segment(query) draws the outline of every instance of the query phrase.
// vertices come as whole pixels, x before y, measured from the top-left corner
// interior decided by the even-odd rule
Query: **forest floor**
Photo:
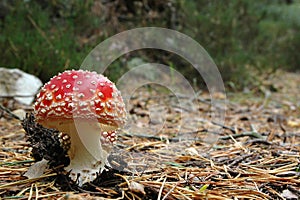
[[[120,163],[124,165],[123,170],[110,169],[102,174],[93,182],[80,187],[73,183],[69,183],[60,179],[66,178],[53,169],[47,169],[42,176],[29,179],[23,176],[28,169],[34,162],[30,154],[30,147],[20,122],[2,111],[0,122],[0,199],[286,199],[290,200],[299,199],[300,192],[300,74],[282,72],[262,81],[260,92],[228,93],[226,99],[225,125],[218,121],[218,113],[211,107],[209,94],[202,92],[197,93],[197,97],[192,99],[186,96],[176,97],[163,92],[159,89],[139,89],[131,100],[129,111],[130,115],[129,126],[120,134],[111,157],[113,167]],[[215,96],[220,109],[224,104],[225,96],[220,94]]]

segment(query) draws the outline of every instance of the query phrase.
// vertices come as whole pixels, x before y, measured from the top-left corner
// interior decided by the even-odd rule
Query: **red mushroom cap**
[[[96,119],[99,123],[115,127],[118,127],[124,124],[126,119],[126,115],[125,106],[120,93],[112,82],[104,76],[94,72],[79,70],[69,70],[71,71],[66,71],[55,76],[47,83],[43,87],[37,97],[36,103],[34,105],[34,109],[37,122],[43,124],[49,121],[61,121],[75,119],[85,120]]]

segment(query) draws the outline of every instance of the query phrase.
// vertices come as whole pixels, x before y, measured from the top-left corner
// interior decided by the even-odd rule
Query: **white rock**
[[[193,156],[199,156],[199,154],[197,150],[193,147],[189,147],[191,148],[186,148],[185,150],[188,155]]]
[[[12,111],[12,113],[19,117],[21,120],[25,119],[26,115],[26,111],[22,109],[15,109],[17,110]]]
[[[144,185],[141,184],[133,181],[131,181],[129,187],[130,190],[134,192],[141,193],[145,195],[146,194],[144,189]]]
[[[35,95],[39,89],[42,85],[42,82],[36,77],[30,74],[24,72],[18,69],[14,69],[0,68],[0,99],[2,95],[3,96],[10,96],[12,97],[19,102],[25,104],[25,105],[29,105],[33,102]],[[21,96],[27,96],[25,97],[19,97]]]
[[[35,163],[31,166],[30,166],[28,170],[23,176],[27,177],[29,179],[37,178],[41,176],[44,172],[48,166],[48,163],[49,161],[43,158],[42,160]]]

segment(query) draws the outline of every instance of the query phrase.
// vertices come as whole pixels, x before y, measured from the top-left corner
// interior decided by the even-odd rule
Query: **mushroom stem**
[[[71,141],[71,147],[69,152],[70,160],[70,165],[66,167],[67,171],[71,170],[70,176],[74,181],[77,179],[80,186],[86,182],[89,182],[95,179],[97,175],[97,173],[101,173],[104,169],[105,164],[107,161],[108,152],[105,151],[101,146],[100,140],[101,138],[101,129],[92,124],[85,122],[76,122],[76,127],[74,123],[70,124],[68,133],[70,133]]]
[[[71,179],[78,182],[79,186],[81,186],[85,183],[93,180],[97,177],[97,173],[101,173],[104,169],[104,167],[107,162],[108,153],[106,148],[105,151],[101,143],[101,128],[91,122],[82,122],[76,121],[76,123],[72,122],[65,123],[60,125],[59,130],[69,134],[71,141],[71,146],[68,152],[70,159],[70,164],[65,168],[67,171],[71,171],[70,174]]]

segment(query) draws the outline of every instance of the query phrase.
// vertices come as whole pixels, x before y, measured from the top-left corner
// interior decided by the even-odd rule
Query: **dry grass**
[[[124,171],[111,170],[102,174],[98,180],[81,188],[71,183],[66,183],[64,175],[57,175],[55,170],[48,169],[43,176],[35,179],[28,179],[22,176],[33,162],[28,145],[25,141],[25,134],[18,120],[15,120],[4,114],[0,122],[0,139],[2,144],[0,152],[0,197],[4,199],[223,199],[298,199],[300,195],[300,128],[298,108],[294,101],[282,102],[277,99],[256,99],[243,99],[229,103],[226,115],[226,125],[221,132],[218,142],[211,144],[207,142],[207,130],[218,130],[221,125],[210,123],[209,109],[210,105],[204,101],[208,98],[208,94],[201,94],[201,98],[195,100],[197,107],[196,111],[191,110],[183,111],[171,103],[176,101],[168,95],[159,97],[142,90],[132,101],[131,114],[135,116],[133,129],[120,135],[114,154],[120,158],[128,164]],[[167,102],[166,119],[162,130],[159,123],[151,122],[148,111],[150,106],[158,103],[154,99],[162,103]],[[186,120],[179,131],[177,126],[180,120]],[[183,113],[178,117],[178,108]],[[196,131],[191,127],[197,127]]]

